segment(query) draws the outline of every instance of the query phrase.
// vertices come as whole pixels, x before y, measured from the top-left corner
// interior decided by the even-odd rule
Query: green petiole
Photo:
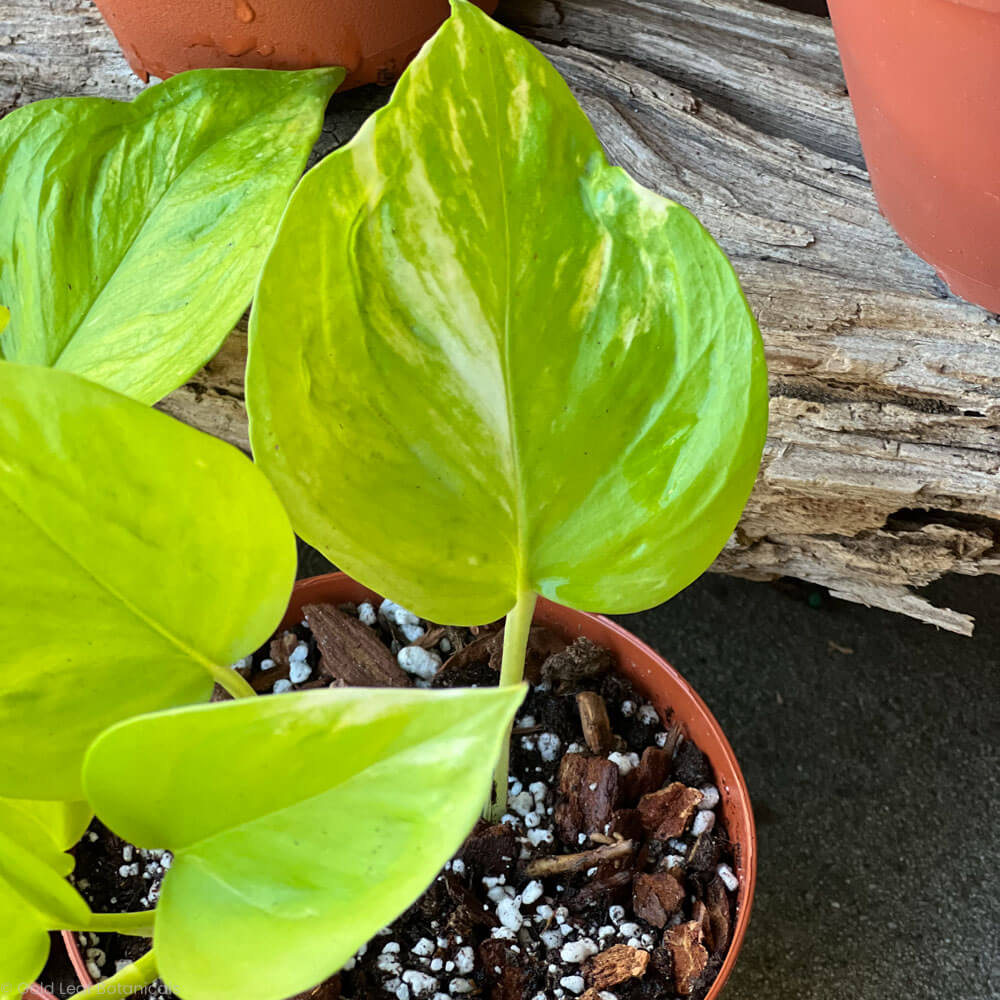
[[[514,608],[506,616],[499,686],[516,686],[523,681],[527,644],[538,594],[530,590],[520,592]],[[494,823],[498,822],[506,810],[510,747],[510,728],[494,773],[491,800],[484,812],[485,818]]]

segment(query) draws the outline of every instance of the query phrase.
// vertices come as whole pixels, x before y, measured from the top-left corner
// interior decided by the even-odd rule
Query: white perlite
[[[388,621],[398,626],[409,625],[413,626],[420,624],[420,620],[417,615],[390,600],[384,600],[380,606],[379,613]]]
[[[428,974],[414,970],[408,970],[402,973],[402,981],[411,988],[414,994],[419,996],[436,991],[438,987],[438,980]]]
[[[512,931],[517,932],[523,924],[523,918],[520,912],[520,904],[518,900],[507,897],[502,900],[497,904],[496,913],[498,919],[502,925]]]
[[[739,885],[739,879],[728,864],[723,863],[717,866],[716,872],[727,888],[731,891],[736,891]]]
[[[621,775],[625,776],[639,766],[639,758],[637,754],[633,752],[627,753],[616,752],[608,754],[608,760],[616,764]]]
[[[585,983],[583,977],[579,975],[571,975],[560,978],[560,983],[562,987],[568,990],[575,995],[581,994],[585,988]]]
[[[403,624],[399,626],[400,630],[407,641],[412,643],[423,637],[425,630],[421,625]]]
[[[700,788],[703,797],[700,805],[700,809],[713,810],[720,804],[720,794],[718,788],[712,785],[707,785]]]
[[[303,660],[292,660],[290,663],[290,671],[289,678],[292,684],[297,684],[302,683],[308,679],[312,672],[312,668]]]
[[[517,794],[509,795],[508,800],[508,806],[509,810],[523,817],[527,815],[535,809],[535,800],[530,791],[519,791]]]
[[[537,738],[537,748],[544,762],[554,762],[558,756],[561,745],[561,740],[555,733],[543,732]]]
[[[659,717],[655,708],[649,704],[643,704],[638,711],[638,717],[639,721],[646,725],[655,725],[659,723]]]
[[[278,694],[290,691],[292,687],[292,682],[288,679],[280,679],[274,682],[272,690],[273,694]]]
[[[701,810],[696,815],[691,830],[693,835],[698,836],[704,833],[709,832],[714,828],[716,818],[715,813],[710,810]]]
[[[397,655],[397,661],[403,670],[424,680],[431,680],[442,664],[441,656],[433,650],[427,650],[417,646],[406,646],[401,649]]]
[[[570,942],[564,944],[560,951],[560,956],[563,961],[576,964],[581,963],[590,957],[598,953],[599,949],[597,945],[589,938],[584,938],[579,940]]]
[[[532,845],[536,847],[543,843],[554,843],[554,838],[552,829],[544,828],[527,829],[526,838]]]
[[[527,884],[522,892],[522,902],[526,905],[530,905],[536,902],[543,895],[544,889],[542,883],[536,879]]]
[[[358,608],[358,617],[362,624],[369,626],[375,626],[377,619],[377,614],[372,604],[368,602],[362,602]]]

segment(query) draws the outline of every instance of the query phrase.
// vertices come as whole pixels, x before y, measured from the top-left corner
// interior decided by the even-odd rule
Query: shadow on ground
[[[947,581],[930,591],[934,601],[975,614],[978,634],[969,640],[893,615],[825,598],[817,609],[805,599],[821,595],[707,575],[663,607],[618,619],[661,652],[694,684],[722,723],[740,759],[754,800],[760,839],[759,889],[748,939],[724,1000],[884,1000],[887,996],[915,1000],[991,1000],[1000,996],[1000,814],[1000,760],[1000,578]]]

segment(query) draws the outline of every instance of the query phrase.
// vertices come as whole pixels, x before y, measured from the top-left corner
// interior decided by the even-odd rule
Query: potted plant
[[[992,311],[1000,312],[1000,105],[996,98],[1000,87],[1000,0],[883,0],[876,4],[861,0],[829,0],[830,11],[871,180],[880,208],[908,245],[934,267],[955,293]]]
[[[611,916],[624,940],[612,959],[649,995],[718,995],[746,924],[753,874],[752,822],[734,760],[704,707],[663,662],[584,609],[627,612],[657,603],[696,578],[725,542],[751,489],[763,444],[768,396],[760,336],[728,260],[693,217],[608,165],[590,126],[561,79],[535,49],[463,1],[402,80],[389,107],[305,179],[289,206],[255,296],[247,388],[257,470],[230,449],[108,390],[62,372],[0,364],[0,464],[6,470],[0,530],[18,541],[4,552],[0,613],[8,653],[0,669],[0,716],[14,752],[0,764],[0,792],[15,801],[0,829],[0,906],[26,928],[0,955],[25,980],[35,974],[51,929],[153,934],[153,951],[93,990],[129,993],[161,974],[182,997],[281,999],[348,965],[418,896],[461,843],[483,802],[501,844],[549,807],[564,847],[529,859],[494,850],[501,865],[544,862],[519,893],[495,875],[482,875],[498,913],[483,977],[515,966],[524,906],[561,941],[550,948],[573,967],[552,990],[596,998],[606,983],[592,939],[563,934],[573,923],[558,901],[570,874],[607,879],[649,927]],[[448,691],[334,688],[259,698],[241,670],[266,670],[261,657],[289,599],[293,540],[279,496],[297,530],[367,585],[426,617],[475,628],[506,614],[506,627],[485,632],[501,683]],[[578,691],[594,722],[593,745],[533,747],[557,773],[558,790],[519,789],[509,781],[505,737],[518,707],[535,618],[571,638],[579,631],[606,645],[656,706],[602,699],[618,729],[641,707],[649,733],[669,701],[677,723],[632,760],[586,685]],[[156,910],[95,914],[62,882],[70,821],[53,826],[39,800],[58,800],[58,815],[97,815],[139,848],[175,851]],[[477,987],[455,971],[477,955],[434,956],[435,940],[418,941],[429,970],[401,969],[395,996],[430,995],[438,960],[454,997]],[[558,683],[608,675],[608,654],[573,645],[527,697],[559,699]],[[701,883],[735,924],[713,925],[706,899],[688,900],[683,840],[710,853]],[[743,878],[715,868],[714,806],[697,809],[719,793]],[[343,580],[314,582],[296,592],[284,630],[304,611],[319,644],[309,588],[336,599]],[[409,641],[423,626],[396,604],[382,608]],[[623,814],[595,825],[586,800],[597,794]],[[672,752],[683,734],[699,763],[688,779]],[[707,934],[723,941],[709,982]],[[235,698],[202,706],[214,681]],[[360,607],[350,633],[371,647]]]
[[[372,83],[387,84],[396,79],[419,48],[448,15],[447,0],[408,0],[404,5],[392,0],[233,0],[173,0],[169,5],[151,0],[95,0],[100,11],[114,33],[133,71],[143,80],[153,77],[165,78],[186,70],[210,67],[297,69],[337,65],[347,68],[346,88]],[[480,6],[492,14],[498,0],[478,0]]]
[[[197,70],[148,89],[131,103],[95,98],[59,98],[29,104],[0,120],[0,359],[69,370],[147,403],[155,403],[198,371],[214,354],[244,312],[282,212],[322,126],[325,105],[345,74],[338,68],[285,73],[244,70]]]
[[[732,907],[726,899],[728,947],[722,947],[722,962],[713,962],[708,981],[698,995],[717,996],[733,967],[750,917],[756,859],[753,820],[746,789],[735,758],[717,722],[690,685],[657,654],[613,622],[600,617],[576,612],[541,598],[535,613],[535,630],[558,635],[570,643],[582,636],[614,654],[618,671],[655,705],[661,718],[671,718],[695,746],[703,750],[710,761],[722,800],[713,808],[734,846],[735,860],[733,878],[739,886],[732,894]],[[340,573],[304,580],[296,584],[288,609],[271,644],[266,644],[256,659],[266,664],[266,659],[292,628],[297,628],[310,609],[323,604],[331,609],[352,603],[363,609],[379,608],[382,597]],[[594,934],[606,951],[587,959],[578,970],[572,963],[563,973],[583,972],[589,977],[605,953],[627,953],[627,948]],[[94,983],[74,934],[65,934],[66,943],[84,988]],[[529,864],[568,861],[605,849],[599,839],[577,853],[548,855]],[[254,685],[266,680],[268,686],[281,669],[272,667],[253,671]],[[531,908],[545,910],[548,895],[533,900],[523,892],[525,917]],[[641,969],[641,979],[670,978],[651,965]],[[430,956],[410,957],[409,962],[418,969],[430,970]],[[624,975],[619,990],[637,986],[641,980],[628,981]],[[134,746],[130,747],[129,756],[138,751],[145,758],[151,751]],[[322,675],[323,662],[321,657],[312,676]],[[567,871],[559,880],[566,881],[580,878]],[[375,940],[379,948],[391,942],[389,937]],[[503,824],[513,826],[516,816],[507,816]],[[473,859],[465,876],[472,881]],[[572,944],[571,932],[567,929],[566,943]],[[453,668],[447,664],[441,673],[448,674]],[[480,985],[489,993],[489,983]],[[533,832],[546,833],[543,826]],[[453,654],[461,660],[463,652]],[[288,681],[278,680],[279,687]]]

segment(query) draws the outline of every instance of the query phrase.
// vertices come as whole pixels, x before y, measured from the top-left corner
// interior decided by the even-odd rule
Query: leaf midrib
[[[145,215],[141,223],[129,241],[114,267],[101,284],[88,305],[86,312],[70,331],[63,341],[58,352],[48,365],[55,368],[67,350],[89,319],[95,308],[147,230],[151,219],[157,214],[164,200],[171,192],[175,185],[219,143],[246,127],[246,121],[228,129],[213,140],[182,168],[169,182]],[[132,127],[148,123],[152,116],[147,115],[142,118],[131,122]],[[185,111],[185,118],[190,116]]]
[[[514,510],[517,571],[515,585],[518,594],[531,589],[524,562],[526,553],[525,524],[527,514],[521,470],[520,444],[512,389],[511,368],[511,304],[512,266],[510,216],[504,155],[500,140],[501,107],[492,45],[486,46],[493,101],[494,126],[492,130],[504,223],[504,308],[502,366],[515,506]]]
[[[60,553],[143,624],[206,670],[210,678],[216,668],[216,664],[199,652],[189,646],[165,627],[161,625],[143,611],[116,588],[99,576],[75,554],[59,541],[44,525],[25,510],[4,487],[2,479],[0,479],[0,493],[23,518],[30,524]]]

